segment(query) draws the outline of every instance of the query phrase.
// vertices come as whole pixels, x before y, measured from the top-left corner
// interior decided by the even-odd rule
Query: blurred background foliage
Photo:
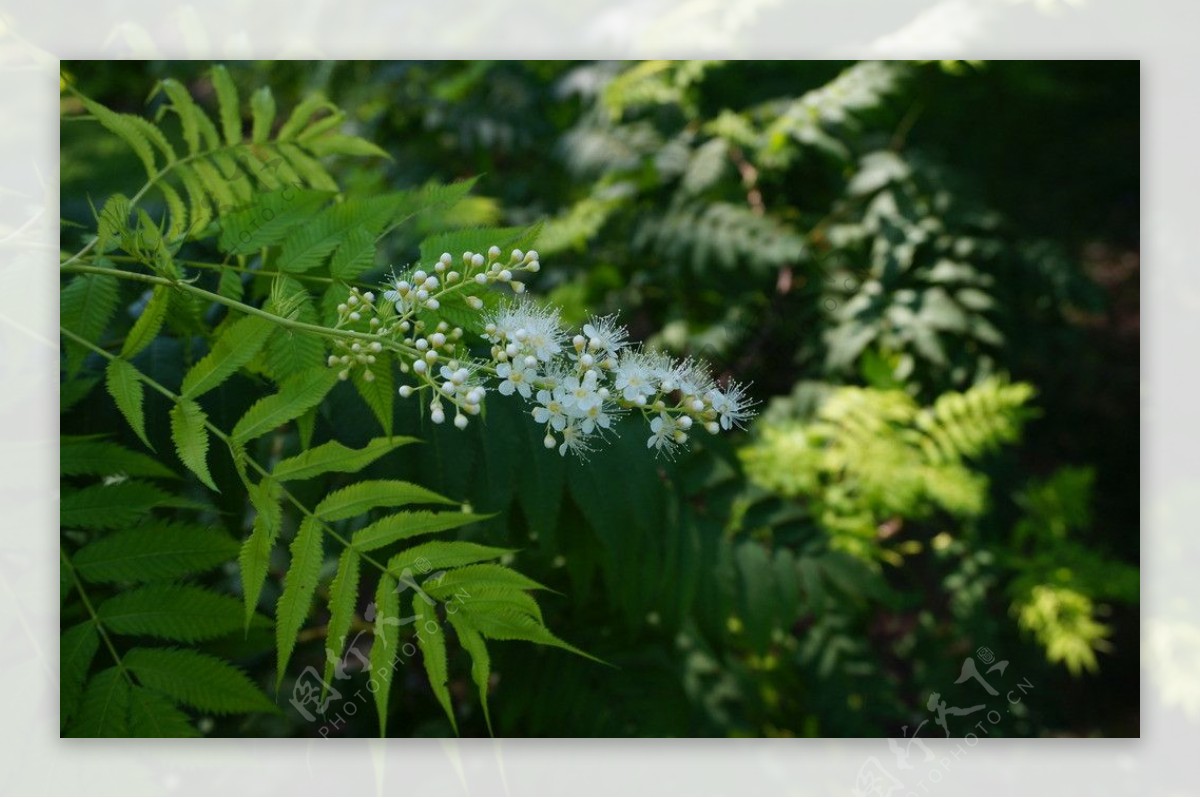
[[[548,453],[513,403],[490,402],[487,429],[433,429],[405,402],[395,405],[395,430],[420,435],[427,443],[373,467],[498,514],[469,533],[487,544],[517,546],[520,571],[562,593],[544,600],[548,626],[616,668],[603,668],[554,650],[496,647],[491,710],[498,735],[896,736],[930,718],[929,693],[963,704],[978,697],[957,682],[964,658],[985,647],[1036,688],[991,735],[1138,735],[1139,72],[1137,62],[251,62],[228,65],[244,97],[266,83],[284,109],[319,91],[348,112],[348,127],[392,156],[336,165],[348,193],[372,193],[478,176],[474,193],[430,225],[396,232],[378,262],[398,266],[417,260],[417,244],[430,228],[544,222],[537,245],[546,266],[532,288],[578,322],[588,313],[619,312],[635,339],[712,361],[721,375],[751,382],[764,412],[740,438],[711,437],[673,462],[654,461],[638,436],[625,436],[581,465]],[[120,111],[143,112],[156,81],[173,76],[202,98],[210,93],[205,62],[67,62],[63,66],[86,94]],[[133,164],[115,140],[69,123],[63,127],[63,219],[89,223],[87,199],[124,189]],[[379,424],[351,390],[337,390],[317,423],[315,438],[362,444]],[[447,734],[450,729],[415,666],[393,734]],[[465,659],[450,664],[463,734],[484,734]],[[317,727],[290,717],[248,720],[215,733],[311,735]],[[71,433],[118,428],[114,411],[99,400],[63,420]],[[234,647],[252,668],[268,672],[272,660],[249,639]],[[245,535],[245,508],[226,507],[222,516],[233,534]],[[182,369],[181,353],[159,352],[149,369]],[[371,734],[371,718],[350,719],[344,734]],[[319,642],[296,656],[321,663]]]

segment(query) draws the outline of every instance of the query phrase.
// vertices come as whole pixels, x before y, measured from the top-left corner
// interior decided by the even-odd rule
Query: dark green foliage
[[[199,62],[65,65],[89,100],[64,93],[64,113],[95,116],[63,128],[63,241],[63,283],[63,574],[61,726],[64,734],[196,735],[893,736],[924,721],[929,691],[952,689],[964,656],[985,645],[1038,685],[1038,703],[992,729],[994,735],[1136,735],[1138,653],[1137,370],[1137,65],[1022,62],[648,62],[245,63],[224,69]],[[714,361],[719,377],[748,382],[765,411],[743,437],[694,435],[690,453],[656,461],[623,421],[609,446],[580,464],[548,451],[519,404],[493,394],[466,431],[430,424],[427,404],[397,398],[399,358],[381,352],[370,381],[357,369],[340,385],[323,335],[352,288],[377,291],[390,272],[492,245],[539,250],[546,267],[528,283],[574,323],[616,312],[635,340]],[[339,725],[303,717],[288,699],[365,691],[371,679],[374,708]],[[468,287],[440,312],[476,343],[483,324],[464,296],[495,305],[497,294]]]
[[[167,132],[143,117],[117,113],[81,95],[78,101],[143,162],[149,182],[130,199],[117,194],[104,203],[95,238],[66,262],[62,301],[66,377],[77,382],[90,357],[105,371],[108,392],[130,430],[149,448],[167,435],[180,464],[220,503],[221,510],[186,494],[173,495],[152,480],[178,481],[177,469],[152,456],[97,436],[64,436],[62,476],[87,483],[63,485],[64,583],[75,587],[63,616],[74,621],[63,635],[62,725],[64,735],[195,735],[207,732],[188,713],[241,715],[279,712],[258,682],[217,654],[240,632],[256,658],[259,629],[274,626],[276,690],[294,675],[289,666],[298,646],[310,641],[314,602],[327,607],[322,695],[333,678],[345,678],[340,663],[357,623],[364,564],[377,571],[381,591],[415,590],[417,614],[405,622],[391,594],[381,602],[392,611],[377,622],[375,651],[391,652],[400,636],[385,629],[413,621],[430,682],[453,728],[457,716],[448,694],[449,660],[436,606],[460,603],[474,591],[477,604],[460,618],[477,683],[488,684],[486,640],[524,640],[583,654],[548,631],[530,591],[541,586],[500,565],[479,566],[513,551],[468,541],[431,541],[400,548],[401,541],[471,526],[491,517],[470,511],[414,509],[368,520],[373,511],[416,505],[454,506],[459,503],[417,484],[393,479],[347,479],[419,438],[394,435],[394,364],[387,358],[352,383],[385,435],[354,448],[332,439],[313,446],[320,408],[340,379],[325,359],[332,330],[322,326],[319,308],[334,308],[362,272],[373,268],[378,239],[398,226],[449,211],[464,199],[472,181],[348,199],[314,156],[384,154],[371,144],[336,131],[340,110],[313,122],[313,112],[331,109],[324,101],[305,102],[274,132],[276,104],[269,88],[251,95],[251,142],[244,142],[238,87],[220,65],[211,71],[221,132],[181,85],[170,79],[159,84],[179,120],[188,157],[180,159]],[[123,281],[144,281],[142,274],[94,257],[71,267],[91,251],[148,268],[155,284],[115,355],[107,349]],[[537,226],[443,233],[424,242],[421,249],[531,245]],[[185,354],[185,371],[170,377],[149,374],[169,332],[190,346],[193,335],[208,340],[201,355]],[[226,258],[220,263],[174,260],[186,242],[213,248]],[[250,508],[253,520],[240,549],[219,525]],[[277,540],[294,526],[283,580],[271,578]],[[160,227],[139,204],[152,188],[163,196],[167,215]],[[243,282],[247,255],[273,267],[274,280]],[[257,614],[265,589],[280,584],[272,618]],[[194,267],[216,272],[213,292],[183,270]],[[339,546],[335,575],[326,570],[331,542]],[[302,500],[317,480],[325,486],[317,501]],[[377,662],[386,683],[399,660]],[[386,688],[379,703],[381,731],[389,713]],[[301,450],[281,460],[278,453],[296,438]],[[239,151],[255,184],[233,164]],[[275,385],[247,390],[247,382],[265,378]],[[226,567],[236,554],[241,585]],[[102,638],[109,665],[95,664]],[[291,703],[300,711],[301,673]],[[190,208],[170,180],[182,180]],[[154,640],[193,648],[148,647]],[[273,151],[287,158],[258,164]]]

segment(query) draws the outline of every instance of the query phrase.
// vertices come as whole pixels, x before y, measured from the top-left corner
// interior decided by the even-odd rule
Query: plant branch
[[[333,328],[299,321],[281,316],[201,288],[185,281],[102,267],[65,263],[61,266],[66,272],[107,275],[154,285],[162,285],[185,291],[238,311],[265,319],[279,326],[299,331],[308,332],[325,337],[381,343],[384,347],[414,357],[422,356],[419,350],[377,335]]]
[[[353,544],[302,503],[289,491],[280,484],[280,492],[302,514],[315,520],[323,530],[347,548]],[[239,467],[238,446],[230,436],[206,418],[205,425],[209,432],[228,447],[235,463]],[[136,377],[148,386],[171,401],[177,403],[182,401],[182,397],[166,388],[133,366]],[[60,326],[60,333],[107,360],[121,359],[70,331]],[[255,460],[246,455],[243,450],[242,459],[256,470],[261,477],[270,477],[271,473]],[[377,568],[383,573],[389,573],[388,568],[365,553],[360,552],[360,557]]]
[[[109,651],[122,675],[132,684],[132,680],[123,662],[89,598],[83,584],[65,551],[60,546],[60,558],[63,566],[70,573],[74,586],[91,618],[99,634]]]

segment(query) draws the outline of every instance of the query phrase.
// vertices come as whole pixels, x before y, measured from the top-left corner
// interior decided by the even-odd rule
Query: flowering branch
[[[483,298],[467,293],[465,302],[482,323],[482,340],[489,346],[486,356],[477,355],[463,329],[437,314],[448,296],[478,286],[506,283],[517,295],[525,291],[516,275],[540,271],[537,251],[513,250],[506,261],[495,245],[486,253],[464,252],[457,268],[453,256],[444,252],[428,273],[424,268],[393,277],[381,296],[355,288],[338,309],[337,330],[361,326],[380,338],[372,343],[334,339],[335,352],[327,360],[344,381],[354,368],[363,368],[363,379],[371,381],[378,354],[385,348],[416,354],[401,358],[400,369],[414,381],[399,388],[401,398],[425,393],[433,423],[445,423],[448,407],[453,408],[455,426],[465,430],[471,416],[479,415],[486,392],[493,389],[506,396],[517,394],[529,403],[533,420],[545,428],[544,446],[582,455],[594,448],[594,441],[612,431],[614,419],[628,412],[640,413],[650,426],[646,447],[669,453],[685,443],[697,425],[712,434],[739,426],[754,414],[743,385],[731,382],[719,387],[705,364],[628,346],[627,330],[612,317],[594,317],[573,336],[562,326],[559,310],[516,298],[486,312]]]

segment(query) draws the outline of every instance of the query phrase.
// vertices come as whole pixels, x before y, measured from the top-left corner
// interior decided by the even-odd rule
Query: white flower
[[[672,372],[673,389],[678,390],[682,396],[702,396],[713,387],[712,379],[705,367],[693,360],[689,359],[674,365]],[[668,390],[664,385],[664,391]]]
[[[723,391],[716,388],[711,389],[707,394],[711,407],[718,415],[721,428],[728,431],[735,426],[742,426],[742,422],[746,420],[752,416],[751,403],[745,398],[745,386],[730,382]]]
[[[550,390],[540,390],[537,395],[537,402],[541,405],[533,409],[532,414],[536,422],[540,424],[548,424],[556,431],[562,432],[567,426],[568,420],[562,403]]]
[[[583,415],[580,425],[581,430],[587,434],[593,433],[597,427],[606,430],[610,429],[612,418],[610,414],[602,404],[598,403],[590,407]]]
[[[523,397],[527,399],[531,397],[533,383],[538,377],[536,370],[522,365],[516,365],[509,363],[500,363],[496,368],[496,373],[502,380],[498,387],[499,392],[506,396],[511,395],[516,391]]]
[[[600,405],[602,400],[597,389],[597,373],[593,371],[587,371],[583,379],[573,376],[567,377],[555,391],[555,395],[561,400],[564,407],[572,416],[583,416],[592,408]]]
[[[618,363],[615,374],[616,379],[615,386],[621,393],[625,400],[636,402],[643,404],[649,396],[655,393],[654,374],[645,356],[636,354],[625,354]]]
[[[676,433],[678,429],[678,425],[675,419],[664,412],[651,421],[650,426],[652,434],[647,442],[647,448],[654,448],[660,451],[672,451],[678,444]]]
[[[559,447],[560,456],[564,456],[570,451],[581,456],[592,450],[592,447],[586,439],[586,433],[578,426],[573,424],[566,427],[561,431],[563,436],[563,442]]]
[[[560,325],[559,312],[556,308],[541,308],[531,301],[510,304],[499,309],[488,321],[495,326],[494,332],[490,329],[487,338],[494,344],[517,340],[517,333],[521,330],[518,351],[534,355],[540,362],[547,363],[560,352],[567,339]]]
[[[588,339],[587,343],[588,349],[595,353],[602,353],[608,355],[616,355],[627,343],[627,329],[617,323],[614,316],[605,317],[593,317],[590,322],[583,326],[583,333]]]

